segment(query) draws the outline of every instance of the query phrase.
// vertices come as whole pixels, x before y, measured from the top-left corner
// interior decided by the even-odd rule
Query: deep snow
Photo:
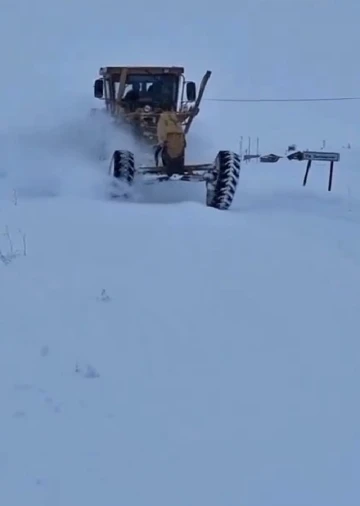
[[[359,506],[360,414],[357,399],[359,381],[360,193],[358,125],[359,103],[283,104],[228,104],[205,102],[188,141],[190,158],[209,161],[219,148],[237,149],[240,136],[260,136],[263,151],[281,153],[294,141],[302,148],[319,149],[324,138],[328,148],[341,152],[341,163],[336,167],[333,192],[327,192],[327,167],[321,163],[313,166],[306,189],[301,186],[305,165],[295,162],[280,162],[274,165],[243,164],[237,197],[230,211],[221,212],[204,207],[204,186],[184,184],[137,187],[131,202],[109,202],[106,198],[106,165],[95,158],[99,132],[90,121],[92,82],[100,66],[110,63],[185,63],[191,77],[199,78],[208,67],[214,71],[207,97],[355,95],[360,76],[349,55],[360,39],[357,25],[358,3],[348,1],[339,6],[325,1],[293,3],[277,1],[218,4],[204,12],[202,2],[180,9],[178,31],[163,24],[161,34],[153,27],[162,3],[137,9],[138,32],[120,22],[133,8],[110,0],[97,4],[75,0],[59,2],[4,2],[0,24],[0,57],[12,80],[1,81],[2,113],[0,120],[0,371],[1,418],[0,459],[0,503],[8,506],[143,505],[174,506],[319,506]],[[110,147],[119,143],[118,134],[109,133]],[[325,36],[335,27],[339,37]],[[130,147],[131,141],[122,134],[121,141]],[[171,32],[173,45],[164,42]]]

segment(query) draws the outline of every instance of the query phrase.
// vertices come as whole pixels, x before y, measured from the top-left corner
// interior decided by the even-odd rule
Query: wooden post
[[[308,161],[304,177],[303,182],[303,186],[306,186],[307,181],[309,172],[311,167],[312,160],[308,160]]]
[[[328,187],[328,191],[331,191],[332,187],[333,175],[334,165],[334,161],[331,161],[330,164],[329,176]]]

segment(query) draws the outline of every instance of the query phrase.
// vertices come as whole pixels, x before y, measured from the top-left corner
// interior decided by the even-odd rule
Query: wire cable
[[[312,102],[335,101],[356,101],[360,100],[360,97],[326,97],[322,98],[295,98],[273,99],[262,99],[258,98],[253,99],[217,98],[204,98],[204,101],[223,102],[240,102],[244,103],[257,102]]]

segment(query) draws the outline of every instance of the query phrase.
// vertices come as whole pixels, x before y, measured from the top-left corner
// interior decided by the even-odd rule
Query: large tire
[[[232,204],[236,191],[240,175],[241,162],[238,154],[233,151],[219,151],[214,163],[214,180],[207,183],[206,200],[206,206],[222,210],[227,210]]]
[[[129,185],[132,185],[134,180],[135,174],[135,164],[134,155],[132,152],[125,150],[117,150],[114,151],[110,166],[110,175],[116,179],[124,182]]]

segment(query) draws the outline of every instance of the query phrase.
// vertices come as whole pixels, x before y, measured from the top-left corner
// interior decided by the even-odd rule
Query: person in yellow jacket
[[[157,122],[157,136],[158,144],[156,150],[155,158],[157,159],[161,151],[163,164],[168,167],[172,166],[173,169],[180,170],[183,168],[184,162],[184,153],[186,145],[185,136],[182,125],[182,121],[186,118],[186,114],[180,114],[173,111],[171,104],[165,104]]]
[[[157,135],[159,144],[164,144],[168,140],[168,136],[173,134],[177,134],[180,136],[184,136],[181,120],[176,113],[170,110],[164,110],[160,115],[157,125]]]

